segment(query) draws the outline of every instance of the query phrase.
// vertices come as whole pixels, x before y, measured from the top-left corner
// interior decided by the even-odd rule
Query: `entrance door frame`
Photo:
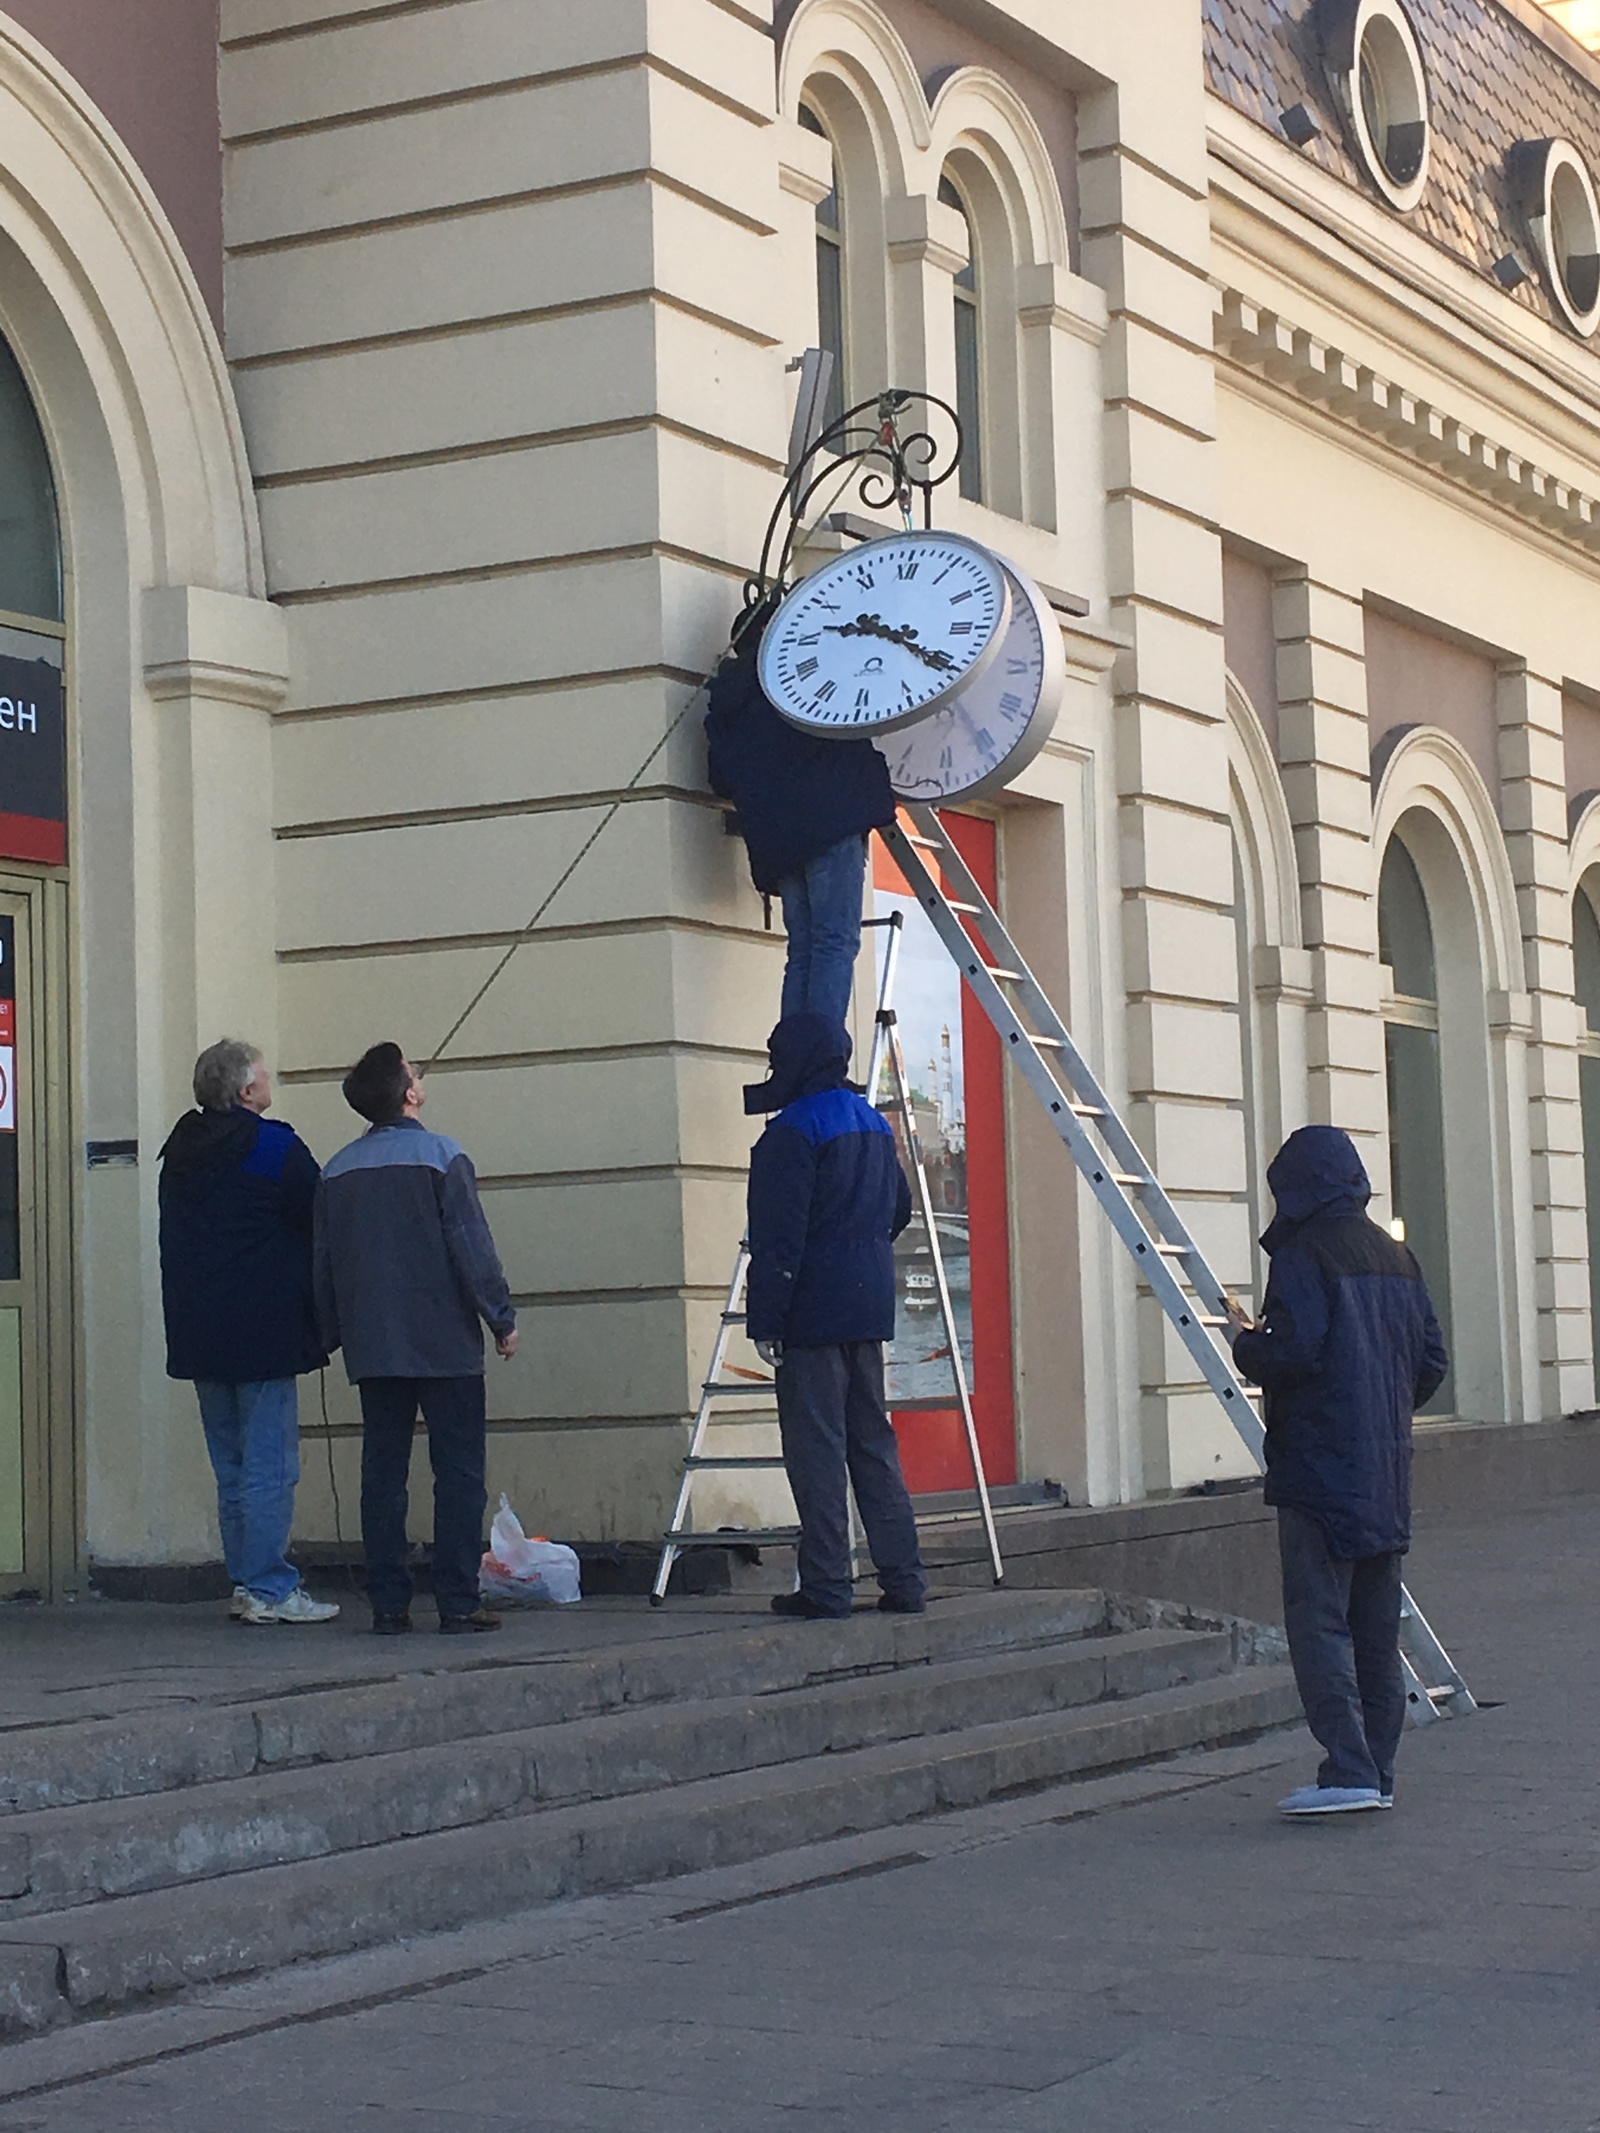
[[[28,873],[0,860],[0,898],[16,919],[17,1061],[21,1083],[18,1128],[28,1143],[21,1169],[23,1569],[0,1577],[0,1598],[32,1593],[49,1600],[64,1597],[80,1588],[84,1466],[79,1417],[73,1241],[76,1229],[71,1102],[69,884],[59,876]]]

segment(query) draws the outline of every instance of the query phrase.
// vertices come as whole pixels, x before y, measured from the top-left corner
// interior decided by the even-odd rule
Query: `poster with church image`
[[[893,1004],[965,1372],[971,1386],[974,1366],[961,981],[956,968],[915,899],[878,887],[875,908],[879,917],[898,911],[903,921]],[[953,1384],[947,1335],[938,1299],[933,1259],[919,1215],[896,1243],[896,1331],[885,1358],[888,1398],[944,1406],[953,1400]],[[908,1176],[911,1164],[887,1060],[872,1099],[891,1124]],[[880,985],[889,936],[887,928],[876,932],[876,979]]]

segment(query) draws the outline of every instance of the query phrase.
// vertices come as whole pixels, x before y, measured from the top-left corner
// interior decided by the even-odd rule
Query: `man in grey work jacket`
[[[418,1406],[427,1427],[434,1486],[433,1585],[442,1634],[495,1630],[501,1625],[478,1601],[478,1575],[486,1503],[483,1323],[503,1360],[515,1354],[518,1337],[508,1287],[480,1204],[473,1165],[457,1143],[422,1127],[423,1083],[396,1043],[383,1043],[365,1053],[342,1083],[346,1102],[371,1123],[368,1131],[335,1155],[324,1169],[316,1203],[314,1264],[318,1319],[326,1346],[342,1347],[348,1376],[358,1387],[363,1413],[361,1516],[374,1634],[409,1631],[412,1579],[407,1564],[407,1478]]]

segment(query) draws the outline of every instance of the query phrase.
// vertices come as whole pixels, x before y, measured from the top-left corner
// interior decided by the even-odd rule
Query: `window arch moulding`
[[[1374,797],[1371,894],[1376,898],[1383,851],[1402,815],[1416,808],[1438,819],[1453,844],[1471,893],[1474,916],[1488,989],[1505,996],[1522,995],[1523,983],[1516,890],[1496,810],[1478,770],[1459,742],[1441,729],[1418,725],[1391,731],[1375,765],[1377,787]]]

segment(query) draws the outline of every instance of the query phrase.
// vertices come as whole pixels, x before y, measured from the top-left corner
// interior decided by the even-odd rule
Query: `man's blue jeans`
[[[286,1559],[299,1471],[296,1379],[240,1382],[196,1381],[196,1389],[207,1445],[217,1484],[219,1523],[226,1566],[232,1581],[268,1605],[280,1602],[301,1583],[299,1575]]]
[[[1310,1730],[1326,1753],[1316,1781],[1323,1787],[1393,1789],[1395,1758],[1407,1712],[1399,1643],[1402,1555],[1398,1552],[1354,1559],[1332,1557],[1320,1521],[1296,1506],[1277,1507],[1286,1625],[1295,1677]]]
[[[369,1599],[375,1614],[403,1615],[413,1594],[407,1535],[408,1479],[418,1406],[426,1423],[434,1486],[432,1569],[434,1595],[440,1618],[470,1614],[480,1605],[478,1585],[485,1513],[486,1399],[484,1377],[478,1374],[435,1378],[367,1378],[358,1383],[363,1419],[361,1514]]]
[[[783,878],[779,887],[788,944],[781,999],[781,1016],[810,1011],[847,1024],[854,970],[860,944],[867,839],[855,834],[824,851],[803,868]]]
[[[798,1560],[800,1590],[827,1614],[849,1615],[853,1595],[846,1481],[848,1474],[882,1592],[892,1600],[912,1602],[925,1598],[926,1586],[914,1516],[885,1404],[882,1343],[861,1341],[819,1346],[785,1346],[775,1374],[782,1452],[801,1527]]]

